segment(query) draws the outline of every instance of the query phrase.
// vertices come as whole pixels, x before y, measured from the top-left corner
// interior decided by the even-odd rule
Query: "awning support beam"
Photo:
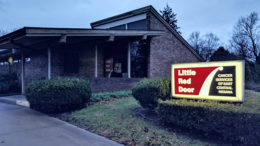
[[[147,35],[143,35],[142,38],[142,40],[147,40]]]
[[[24,60],[25,62],[24,55],[24,51],[25,50],[21,49],[21,93],[24,94],[25,94],[25,81],[24,79],[25,75],[25,64]]]
[[[67,43],[67,35],[63,34],[64,35],[61,35],[59,42],[62,43]]]
[[[51,77],[51,48],[49,48],[47,49],[48,57],[48,78],[50,81]]]
[[[128,59],[127,62],[127,68],[128,74],[128,78],[131,78],[131,47],[130,42],[128,42],[128,46],[127,55],[128,56],[127,59]]]
[[[98,45],[95,45],[95,66],[94,77],[97,78],[98,76]]]
[[[115,36],[114,35],[110,35],[108,40],[109,42],[113,42],[115,38]]]

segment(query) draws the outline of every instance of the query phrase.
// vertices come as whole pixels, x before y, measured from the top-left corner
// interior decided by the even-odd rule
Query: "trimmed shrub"
[[[171,91],[170,86],[170,79],[168,78],[157,78],[153,79],[144,79],[135,84],[132,90],[132,93],[134,97],[138,102],[139,100],[140,105],[144,107],[145,108],[153,109],[157,107],[158,103],[158,99],[160,99],[164,100],[169,99]]]
[[[259,83],[260,81],[260,73],[259,75],[260,68],[260,64],[248,61],[245,61],[245,77],[246,81],[249,81]]]
[[[132,95],[132,91],[116,91],[112,92],[107,92],[93,93],[90,99],[90,102],[96,102],[110,100],[112,98],[118,98],[127,97]]]
[[[260,94],[252,91],[247,91],[246,94],[253,95],[247,98],[246,98],[244,104],[221,103],[214,101],[201,101],[178,99],[174,99],[163,101],[159,101],[158,111],[157,111],[160,118],[166,125],[171,126],[178,126],[183,128],[197,131],[201,132],[206,136],[214,136],[225,140],[247,145],[259,145],[260,141],[259,137],[260,135],[260,100],[259,96]]]
[[[59,79],[55,80],[42,80],[30,83],[26,88],[26,97],[30,104],[30,108],[46,113],[58,113],[65,112],[73,110],[80,108],[84,106],[86,102],[88,102],[91,96],[91,90],[89,82],[85,80],[75,79]]]
[[[9,73],[11,74],[0,74],[0,93],[4,93],[17,91],[19,90],[18,79],[17,75],[13,73]]]

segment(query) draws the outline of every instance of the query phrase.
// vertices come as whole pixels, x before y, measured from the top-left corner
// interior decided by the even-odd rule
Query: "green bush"
[[[259,75],[260,69],[260,64],[248,61],[245,61],[245,77],[246,81],[249,81],[259,83],[260,81],[260,73]]]
[[[14,92],[19,90],[18,78],[16,74],[12,73],[8,74],[0,74],[0,93]]]
[[[26,97],[30,104],[30,108],[46,113],[58,113],[65,112],[73,110],[80,108],[84,106],[86,102],[88,102],[91,96],[91,90],[89,82],[85,80],[75,79],[59,79],[55,80],[42,80],[34,82],[31,83],[27,85],[26,90]]]
[[[159,117],[166,125],[171,126],[177,126],[192,130],[198,131],[204,133],[204,135],[214,136],[222,139],[247,145],[256,145],[260,143],[260,138],[259,140],[260,132],[260,94],[256,92],[251,91],[247,91],[246,94],[248,98],[246,98],[244,104],[221,103],[214,101],[201,101],[178,99],[174,99],[163,101],[159,100],[158,113]]]
[[[170,86],[170,79],[166,78],[156,78],[154,79],[144,79],[139,82],[135,84],[132,90],[132,93],[134,97],[138,102],[139,100],[140,105],[144,107],[144,108],[148,108],[153,109],[157,107],[158,103],[158,99],[167,100],[170,96],[171,91]]]
[[[90,102],[96,102],[110,100],[112,98],[118,98],[127,97],[132,95],[132,91],[116,91],[112,92],[107,92],[93,93],[90,99]]]

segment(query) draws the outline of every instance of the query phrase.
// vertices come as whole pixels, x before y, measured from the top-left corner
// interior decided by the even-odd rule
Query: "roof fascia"
[[[59,36],[63,35],[70,36],[108,36],[112,35],[117,36],[141,36],[143,35],[154,36],[162,35],[166,32],[162,31],[158,31],[152,30],[154,31],[138,30],[80,30],[82,31],[74,30],[57,30],[51,29],[53,30],[33,29],[27,29],[26,34],[26,36]]]
[[[97,26],[109,23],[120,20],[134,16],[148,12],[152,7],[150,4],[149,6],[148,6],[134,10],[121,14],[107,18],[97,21],[93,22],[90,24],[92,28]]]

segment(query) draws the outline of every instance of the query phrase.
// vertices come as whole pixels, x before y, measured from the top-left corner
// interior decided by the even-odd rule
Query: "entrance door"
[[[105,76],[108,77],[125,77],[123,76],[127,75],[127,43],[124,43],[114,42],[112,43],[107,44],[104,46],[105,62]]]

